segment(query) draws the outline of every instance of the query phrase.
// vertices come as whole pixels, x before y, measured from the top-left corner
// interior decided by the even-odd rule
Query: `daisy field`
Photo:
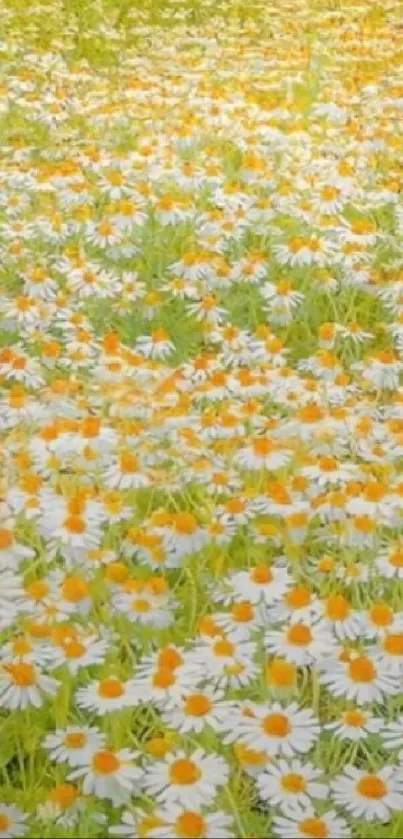
[[[403,26],[400,0],[249,0],[43,0],[2,0],[0,30],[0,837],[171,839],[310,839],[397,837],[403,833],[403,87]]]

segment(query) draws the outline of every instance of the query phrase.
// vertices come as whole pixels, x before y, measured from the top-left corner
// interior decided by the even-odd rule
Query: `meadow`
[[[401,0],[249,0],[137,0],[2,0],[0,19],[0,837],[176,839],[311,839],[397,837],[403,834],[403,177],[403,29]]]

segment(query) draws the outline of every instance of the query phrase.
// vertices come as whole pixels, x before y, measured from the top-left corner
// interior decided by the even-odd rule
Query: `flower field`
[[[0,30],[0,837],[130,837],[138,839],[311,839],[397,837],[403,834],[403,30],[401,1],[236,0],[64,0],[3,0]]]

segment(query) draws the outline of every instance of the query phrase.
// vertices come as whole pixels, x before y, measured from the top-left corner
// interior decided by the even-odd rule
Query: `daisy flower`
[[[54,734],[48,734],[45,738],[43,745],[45,749],[49,751],[50,759],[58,763],[66,762],[72,767],[80,765],[89,761],[94,753],[101,750],[105,744],[105,736],[97,727],[79,726],[70,725],[65,729],[57,729]]]
[[[384,638],[388,633],[393,635],[401,633],[403,629],[403,616],[401,612],[396,614],[391,606],[385,601],[378,600],[373,602],[367,610],[361,614],[362,631],[364,636],[371,640],[375,638]]]
[[[193,513],[182,511],[184,512],[173,513],[166,525],[161,531],[168,551],[173,552],[179,558],[183,558],[188,555],[198,552],[206,543],[208,539],[206,531],[199,524]]]
[[[104,482],[106,488],[120,490],[136,489],[149,486],[151,480],[139,456],[130,450],[122,449],[115,455],[110,458],[107,466],[104,471]]]
[[[389,750],[402,749],[403,747],[403,717],[399,716],[396,720],[386,723],[382,720],[379,725],[381,729],[380,734],[384,748]],[[399,758],[401,760],[402,753],[400,751]]]
[[[379,575],[387,579],[403,579],[403,543],[392,543],[388,546],[383,546],[377,557],[375,559],[375,565]]]
[[[200,300],[200,301],[192,303],[188,303],[186,308],[189,314],[195,317],[196,320],[207,325],[217,327],[223,320],[227,313],[223,307],[219,306],[216,298],[212,295],[207,295]]]
[[[163,824],[164,838],[169,839],[184,839],[184,837],[203,837],[203,839],[233,839],[234,835],[232,828],[233,824],[232,817],[223,811],[206,812],[198,809],[185,808],[179,804],[172,803],[162,808],[158,809],[156,814]],[[157,839],[161,836],[161,827],[153,827],[148,835]]]
[[[128,749],[114,750],[103,748],[82,760],[67,777],[68,781],[73,781],[77,779],[82,779],[84,795],[94,795],[102,799],[109,799],[115,807],[127,803],[139,788],[139,784],[142,780],[143,776],[142,770],[138,768],[135,762],[138,754]]]
[[[257,779],[257,785],[261,799],[269,802],[271,806],[278,806],[283,809],[290,805],[305,808],[310,806],[312,799],[325,799],[328,794],[328,785],[320,782],[321,772],[310,763],[304,764],[299,759],[294,759],[289,762],[281,758],[277,763],[268,765]]]
[[[196,809],[202,805],[206,805],[212,802],[219,788],[227,783],[229,771],[226,761],[221,757],[207,754],[203,749],[199,748],[188,757],[185,752],[177,752],[167,755],[164,761],[152,764],[146,768],[143,781],[143,786],[147,794],[153,796],[156,800],[168,805],[178,804],[184,807],[192,807]]]
[[[263,602],[267,605],[272,605],[273,602],[281,599],[291,584],[291,579],[286,568],[274,565],[258,565],[249,571],[241,571],[231,574],[228,580],[229,587],[232,591],[235,598],[245,598],[253,604]]]
[[[20,663],[3,663],[0,667],[0,706],[9,710],[19,709],[24,710],[30,706],[37,708],[41,707],[46,698],[54,696],[58,692],[60,685],[59,681],[46,675],[31,663],[22,662]]]
[[[174,351],[175,347],[168,334],[164,329],[160,328],[152,332],[151,336],[141,336],[137,339],[136,346],[137,351],[147,358],[158,359],[165,359]]]
[[[360,708],[351,708],[344,711],[338,720],[325,725],[325,729],[333,732],[333,736],[344,741],[358,742],[374,735],[379,734],[383,725],[382,719],[374,716],[367,710]]]
[[[45,803],[38,808],[38,818],[41,820],[50,821],[62,827],[69,828],[74,827],[82,816],[85,805],[84,801],[80,796],[80,791],[75,785],[67,783],[62,783],[55,786],[50,792]]]
[[[364,219],[358,219],[358,220],[349,224],[346,222],[339,232],[340,238],[343,243],[346,242],[357,243],[366,247],[374,245],[379,235],[379,231],[377,230],[376,226],[372,221]]]
[[[343,696],[359,705],[382,701],[384,696],[393,695],[399,692],[399,680],[397,676],[391,674],[389,664],[385,661],[380,661],[367,655],[357,654],[321,662],[321,680],[327,687],[330,693],[335,696]]]
[[[282,468],[287,465],[292,458],[292,453],[282,446],[265,436],[258,436],[252,440],[248,446],[241,448],[236,457],[237,463],[243,468],[251,470],[264,470],[275,471]]]
[[[403,774],[393,766],[385,766],[378,771],[369,773],[364,770],[347,765],[341,775],[337,776],[331,784],[333,798],[336,803],[342,806],[355,818],[370,822],[375,821],[383,823],[389,820],[393,811],[400,811],[403,807]]]
[[[161,830],[164,826],[163,820],[153,813],[148,813],[141,809],[137,808],[135,812],[126,809],[122,814],[121,823],[113,826],[109,828],[109,832],[110,836],[125,837],[129,839],[137,839],[141,835],[143,839],[147,839],[151,836],[151,831],[155,829]]]
[[[133,689],[130,681],[125,682],[115,677],[108,677],[101,680],[94,680],[84,687],[79,688],[76,693],[76,703],[79,708],[93,712],[100,716],[113,712],[118,712],[122,709],[128,707],[133,707],[138,703],[139,699],[137,691]]]
[[[330,263],[334,254],[334,246],[327,240],[315,236],[309,237],[298,236],[291,238],[286,244],[273,245],[273,252],[280,265],[295,267],[316,265],[322,267]]]
[[[253,604],[249,601],[245,600],[240,600],[232,606],[231,611],[227,613],[223,612],[214,614],[213,618],[217,625],[222,628],[224,633],[229,639],[233,638],[235,642],[248,641],[252,633],[263,626],[266,618],[266,610],[259,605]]]
[[[334,640],[329,628],[323,620],[315,624],[308,624],[301,622],[293,622],[280,630],[269,630],[265,635],[264,640],[265,648],[273,654],[284,658],[300,667],[309,665],[315,662],[321,661],[331,654],[334,648]]]
[[[133,688],[136,692],[137,701],[143,703],[149,702],[164,706],[168,700],[180,701],[181,697],[185,695],[195,687],[203,672],[200,663],[193,665],[193,661],[182,663],[174,667],[165,664],[165,658],[159,657],[149,662],[144,661],[140,664],[132,681]]]
[[[222,724],[223,713],[227,714],[231,707],[231,702],[223,701],[224,691],[209,686],[199,691],[186,693],[178,702],[168,703],[161,711],[162,717],[168,727],[185,734],[192,732],[199,734],[204,730],[205,726],[209,726],[218,732]]]
[[[366,362],[360,365],[363,378],[369,382],[372,387],[378,390],[395,390],[399,384],[399,377],[403,369],[403,362],[390,350],[382,350],[375,356]]]
[[[389,672],[393,677],[397,678],[401,677],[403,670],[403,631],[398,631],[394,632],[389,629],[379,639],[376,646],[376,653],[377,663],[388,667]]]
[[[280,839],[318,839],[318,837],[329,839],[346,839],[351,836],[347,823],[333,810],[328,811],[324,814],[319,816],[312,806],[302,808],[293,808],[288,810],[286,814],[274,818],[273,825],[274,835]]]
[[[277,702],[267,705],[261,705],[254,703],[247,707],[246,713],[233,719],[233,729],[231,734],[226,735],[225,742],[232,742],[234,738],[254,749],[263,749],[273,756],[279,755],[290,759],[297,753],[303,754],[310,750],[316,740],[320,730],[318,723],[310,709],[300,709],[295,702],[288,706],[283,706]]]
[[[58,649],[53,653],[48,654],[49,662],[54,668],[65,664],[72,675],[75,677],[81,668],[103,663],[108,649],[108,642],[98,638],[96,634],[85,635],[72,633],[70,636],[61,639]]]
[[[285,325],[292,320],[294,312],[304,300],[304,295],[300,292],[294,290],[291,282],[287,280],[282,280],[276,285],[273,283],[265,283],[262,287],[262,294],[267,303],[270,323],[276,324]]]
[[[25,823],[28,817],[29,816],[19,808],[13,805],[9,805],[2,803],[0,805],[0,839],[11,839],[11,837],[21,837],[26,834],[28,827]]]
[[[36,553],[30,548],[17,542],[14,526],[14,522],[9,520],[0,523],[0,568],[15,571],[15,566],[27,559],[32,559]]]
[[[189,654],[189,660],[198,676],[194,676],[200,681],[203,675],[212,680],[221,687],[238,687],[247,685],[256,677],[257,667],[254,661],[256,649],[255,644],[250,642],[236,642],[225,637],[213,638],[207,638],[206,643],[195,647]]]
[[[337,638],[352,640],[361,636],[363,627],[361,613],[354,610],[348,600],[341,594],[335,593],[326,599],[324,603],[323,625],[332,630]]]
[[[367,331],[357,322],[353,322],[347,325],[340,324],[338,332],[341,338],[350,341],[354,344],[359,345],[364,343],[370,340],[374,337],[373,333]]]

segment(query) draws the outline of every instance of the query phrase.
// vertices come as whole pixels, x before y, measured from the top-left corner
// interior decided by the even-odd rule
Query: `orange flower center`
[[[259,566],[250,571],[250,577],[253,582],[259,584],[264,585],[272,582],[273,578],[273,574],[270,568],[266,566]]]
[[[179,534],[184,535],[190,535],[194,533],[197,529],[197,520],[191,513],[183,512],[175,515],[174,520],[174,525],[175,529]]]
[[[322,819],[316,818],[307,818],[298,823],[298,827],[300,831],[310,839],[326,839],[329,835],[329,830],[326,824]]]
[[[65,519],[64,523],[64,527],[71,533],[76,534],[81,534],[85,532],[86,528],[85,521],[79,516],[70,516]]]
[[[287,638],[288,642],[294,645],[299,646],[307,646],[312,642],[313,638],[312,633],[309,627],[303,624],[295,624],[289,628],[287,634]]]
[[[345,598],[341,595],[334,595],[329,597],[326,604],[326,614],[329,619],[333,621],[341,621],[346,619],[349,615],[351,610],[349,605]]]
[[[302,421],[307,423],[320,421],[323,417],[323,412],[319,406],[315,405],[310,405],[305,407],[299,411],[299,417]]]
[[[385,627],[389,625],[393,622],[393,611],[387,603],[380,602],[373,605],[369,611],[369,616],[371,621],[377,626],[381,627]]]
[[[357,530],[363,533],[368,533],[372,532],[375,528],[375,522],[368,516],[357,516],[354,521],[355,526],[356,530]]]
[[[178,785],[183,785],[188,786],[195,784],[201,777],[201,772],[198,766],[192,761],[186,758],[182,758],[174,761],[170,766],[169,775],[171,783]]]
[[[12,546],[14,540],[12,531],[5,528],[0,528],[0,550],[5,550]]]
[[[100,681],[98,688],[98,695],[103,698],[114,699],[121,697],[124,693],[124,687],[121,682],[117,679],[112,678],[108,678]]]
[[[174,684],[176,680],[174,674],[172,670],[167,668],[161,668],[157,670],[153,676],[153,686],[157,688],[161,688],[165,689],[169,687]]]
[[[101,421],[98,417],[89,417],[82,421],[81,429],[81,433],[83,437],[89,438],[93,438],[98,436],[100,431]]]
[[[383,798],[387,794],[388,790],[386,785],[381,778],[373,774],[368,774],[360,779],[356,785],[356,792],[360,795],[366,798],[378,800]]]
[[[262,457],[266,456],[272,453],[276,446],[272,441],[267,438],[258,438],[254,441],[253,446],[255,454]]]
[[[291,725],[289,719],[284,715],[280,713],[273,713],[266,716],[262,719],[262,728],[265,733],[270,736],[284,738],[291,732]]]
[[[49,795],[49,800],[59,806],[61,810],[65,810],[73,805],[79,795],[79,791],[75,785],[67,783],[56,786]]]
[[[302,249],[305,245],[305,241],[303,238],[299,237],[294,237],[289,241],[288,246],[291,253],[296,253]]]
[[[354,727],[360,727],[364,725],[366,721],[366,717],[364,713],[359,710],[351,710],[345,712],[344,717],[344,724]]]
[[[383,643],[383,648],[388,654],[393,655],[399,656],[403,655],[403,634],[402,633],[398,634],[391,634],[386,637]]]
[[[15,654],[21,656],[27,654],[31,652],[33,648],[30,642],[26,638],[22,637],[18,637],[13,640],[13,650]]]
[[[92,760],[92,766],[94,771],[98,774],[105,775],[109,775],[117,772],[121,765],[119,760],[113,752],[108,750],[103,750],[94,754]]]
[[[133,454],[129,452],[123,452],[120,456],[119,460],[119,464],[120,470],[123,474],[129,474],[134,473],[138,471],[139,465],[137,457]]]
[[[158,663],[161,668],[165,668],[170,670],[174,670],[182,664],[183,660],[181,656],[173,647],[167,647],[160,651],[158,658]]]
[[[232,610],[231,613],[232,618],[237,622],[246,623],[252,620],[254,616],[254,611],[252,606],[249,601],[244,601],[235,605]]]
[[[229,657],[234,655],[235,651],[235,645],[228,640],[224,639],[219,639],[214,645],[213,650],[215,655],[219,657]]]
[[[290,687],[295,683],[296,673],[295,666],[291,663],[279,658],[272,661],[267,670],[267,681],[278,688],[285,688]]]
[[[200,717],[204,716],[209,713],[212,708],[212,703],[210,699],[206,696],[202,694],[192,694],[186,698],[185,705],[184,709],[186,714],[192,716]]]
[[[175,831],[177,836],[181,839],[202,839],[206,836],[207,825],[203,817],[199,813],[188,811],[186,811],[179,816],[175,823]]]
[[[32,598],[36,600],[40,600],[45,597],[49,590],[49,586],[45,581],[41,580],[37,580],[29,584],[26,588],[27,592]]]
[[[80,658],[84,655],[86,651],[86,647],[81,642],[76,639],[68,641],[63,645],[65,653],[68,658]]]
[[[387,491],[385,487],[378,483],[371,483],[366,487],[364,495],[366,499],[371,502],[376,502],[380,501],[384,498],[387,493]]]
[[[87,582],[80,577],[76,576],[71,576],[66,578],[63,584],[62,589],[63,597],[72,602],[78,602],[88,597],[89,589]]]
[[[87,739],[85,734],[81,732],[71,732],[65,735],[64,744],[67,748],[72,749],[80,749],[84,747]]]
[[[308,606],[311,602],[311,594],[309,589],[303,587],[293,588],[286,596],[285,599],[286,604],[292,609],[299,609]]]
[[[376,678],[377,674],[376,668],[371,660],[363,656],[360,656],[351,660],[349,664],[349,675],[352,681],[360,683],[370,683]]]
[[[35,669],[32,664],[23,663],[18,664],[10,664],[4,665],[4,670],[8,673],[15,685],[21,688],[26,688],[35,685],[37,680]]]
[[[288,792],[297,794],[305,791],[306,787],[306,783],[304,778],[301,774],[291,773],[282,777],[281,782],[282,787]]]
[[[243,513],[245,510],[245,504],[242,499],[234,498],[229,500],[226,504],[226,508],[229,513],[234,514]]]
[[[394,567],[399,568],[403,568],[403,551],[395,551],[389,558],[389,563]]]
[[[330,457],[324,457],[320,459],[319,464],[320,470],[326,472],[330,472],[335,471],[338,467],[338,463],[334,458]]]

